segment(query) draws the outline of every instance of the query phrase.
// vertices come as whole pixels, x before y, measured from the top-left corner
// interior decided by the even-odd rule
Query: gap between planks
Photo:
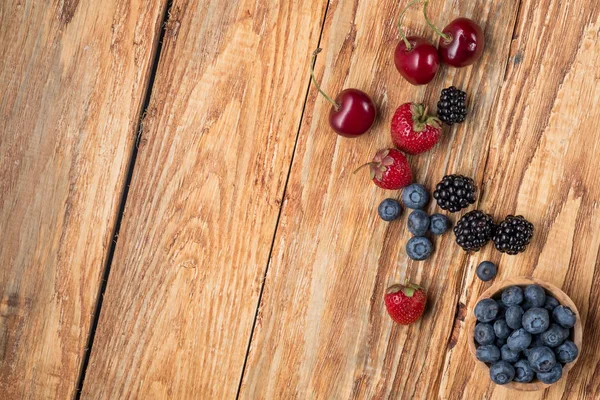
[[[102,276],[94,310],[89,334],[76,385],[76,389],[74,395],[74,399],[79,400],[81,395],[91,354],[97,328],[102,309],[103,301],[118,240],[118,237],[125,209],[139,149],[139,142],[143,133],[143,124],[150,102],[157,72],[164,38],[168,21],[173,4],[173,0],[169,0],[162,5],[163,9],[161,13],[159,35],[158,39],[153,45],[154,49],[150,54],[150,68],[147,86],[144,92],[140,115],[136,128],[137,135],[135,144],[132,148],[124,181],[116,219],[112,234],[112,240],[107,252],[106,264],[103,269]]]
[[[310,90],[312,84],[311,77],[309,76],[301,113],[298,125],[288,170],[282,194],[281,200],[269,250],[266,267],[262,277],[260,290],[255,310],[255,313],[249,337],[241,373],[235,399],[239,399],[242,384],[244,376],[255,329],[266,280],[275,243],[276,237],[285,200],[288,185],[296,152],[298,141]],[[328,0],[325,9],[316,48],[320,47],[323,33],[331,0]],[[318,58],[318,55],[310,66],[313,68]]]

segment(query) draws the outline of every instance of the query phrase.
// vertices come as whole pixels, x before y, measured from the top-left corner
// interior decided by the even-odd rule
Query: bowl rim
[[[510,286],[525,286],[531,284],[536,284],[542,287],[554,297],[558,300],[560,304],[568,306],[576,314],[576,323],[573,329],[573,341],[580,350],[578,355],[574,361],[565,365],[561,379],[559,381],[563,379],[571,368],[577,363],[581,354],[581,347],[583,332],[583,328],[579,312],[576,306],[569,296],[556,286],[552,284],[530,276],[519,276],[515,277],[511,277],[493,284],[479,296],[475,304],[486,298],[493,298],[500,290]],[[489,375],[489,367],[484,363],[478,360],[475,355],[476,347],[474,339],[474,329],[477,321],[474,315],[473,311],[468,313],[466,325],[467,331],[467,338],[469,351],[479,368],[485,370]],[[527,383],[511,382],[501,386],[509,389],[521,391],[532,391],[543,390],[552,385],[537,381],[538,382]]]

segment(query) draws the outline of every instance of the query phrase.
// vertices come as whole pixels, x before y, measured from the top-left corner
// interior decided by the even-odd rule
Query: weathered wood
[[[1,89],[0,118],[0,267],[0,399],[67,399],[73,396],[87,341],[102,274],[110,244],[149,74],[149,67],[160,30],[160,22],[166,1],[131,1],[109,0],[101,1],[6,1],[0,7],[0,85]]]
[[[306,93],[309,55],[318,42],[327,1],[283,1],[279,2],[175,0],[171,10],[159,65],[130,192],[82,397],[95,399],[140,398],[209,399],[234,398],[238,388],[263,278]]]
[[[472,67],[458,70],[442,67],[439,76],[429,86],[416,88],[403,81],[393,65],[392,53],[397,42],[396,17],[404,5],[386,1],[375,6],[365,1],[332,1],[329,7],[317,72],[328,89],[334,93],[344,87],[356,87],[374,95],[380,111],[379,122],[371,133],[355,140],[336,137],[327,126],[328,104],[311,92],[302,126],[297,150],[266,282],[241,393],[241,398],[435,398],[439,393],[447,348],[455,345],[453,331],[457,303],[467,273],[465,254],[454,243],[451,234],[435,239],[436,253],[430,260],[421,263],[409,262],[403,248],[410,235],[405,228],[406,211],[402,220],[389,224],[381,222],[376,213],[377,204],[386,197],[397,197],[398,193],[377,189],[365,175],[351,175],[354,168],[372,157],[377,149],[390,146],[389,123],[395,108],[405,102],[423,100],[434,109],[440,90],[453,84],[466,89],[473,103],[468,123],[445,131],[444,138],[432,152],[410,158],[417,180],[431,188],[447,173],[464,173],[481,181],[492,131],[487,129],[495,100],[504,77],[519,1],[503,2],[476,1],[431,3],[431,11],[441,26],[460,14],[472,17],[484,27],[487,40],[484,58]],[[409,327],[395,326],[387,315],[382,301],[385,287],[405,277],[423,284],[429,291],[429,310],[421,321]],[[409,31],[432,36],[418,11],[408,13]]]
[[[532,244],[524,255],[499,257],[499,279],[519,275],[531,275],[563,288],[578,307],[584,326],[582,355],[565,379],[543,392],[519,395],[519,399],[560,398],[592,399],[600,396],[598,373],[600,354],[597,350],[600,301],[599,283],[600,215],[598,204],[600,197],[600,183],[596,166],[600,137],[597,127],[600,116],[600,46],[598,39],[600,32],[600,3],[583,0],[558,2],[546,0],[523,2],[512,46],[509,68],[490,127],[493,133],[481,207],[499,218],[511,213],[522,214],[535,224],[536,230]],[[469,399],[487,397],[502,399],[515,393],[488,383],[486,376],[473,368],[473,362],[468,358],[466,339],[461,330],[458,346],[449,355],[444,369],[447,373],[440,392],[440,397]],[[460,298],[471,310],[483,286],[470,275]],[[492,253],[491,249],[470,260],[471,267]]]

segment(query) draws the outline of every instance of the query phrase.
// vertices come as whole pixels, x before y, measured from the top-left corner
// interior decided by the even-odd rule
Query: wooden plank
[[[0,107],[0,266],[0,399],[66,399],[73,396],[87,341],[102,274],[112,236],[148,78],[165,2],[107,0],[102,2],[76,1],[26,1],[5,2],[0,8],[0,85],[2,92]]]
[[[562,398],[590,399],[599,397],[598,368],[600,356],[597,351],[600,302],[600,261],[598,257],[600,249],[600,181],[597,174],[597,156],[600,150],[600,134],[597,127],[600,116],[600,42],[600,3],[591,1],[579,0],[564,2],[545,1],[524,1],[512,46],[510,64],[493,119],[489,162],[485,172],[484,196],[482,207],[501,219],[508,214],[522,214],[535,224],[536,230],[532,244],[526,253],[515,257],[493,255],[499,262],[499,279],[520,275],[532,275],[562,288],[578,306],[584,325],[582,357],[565,379],[543,392],[519,395],[519,399]],[[460,330],[459,343],[449,355],[444,368],[447,373],[439,393],[441,398],[508,398],[512,393],[501,387],[491,385],[483,373],[476,371],[467,351],[465,331]],[[470,271],[460,299],[472,309],[478,296],[488,285],[480,284]],[[471,267],[495,252],[489,250],[469,260]]]
[[[83,392],[83,398],[175,398],[232,398],[236,396],[264,274],[308,84],[309,54],[318,42],[327,1],[294,2],[175,0],[171,9],[161,57],[126,210]]]
[[[374,7],[367,1],[332,1],[329,7],[322,44],[325,50],[318,62],[318,75],[333,94],[344,87],[356,87],[373,94],[381,112],[379,123],[369,135],[353,140],[336,137],[327,125],[328,104],[311,92],[303,124],[262,300],[241,391],[241,398],[436,398],[440,388],[447,347],[455,345],[452,334],[457,303],[466,270],[466,255],[453,242],[453,234],[435,240],[436,252],[430,260],[421,263],[409,262],[403,247],[410,236],[405,227],[406,211],[402,222],[387,224],[377,218],[376,207],[382,199],[400,194],[378,189],[364,176],[352,175],[355,167],[370,159],[377,149],[390,146],[389,123],[395,108],[404,102],[423,100],[434,108],[441,88],[454,84],[467,90],[473,103],[468,123],[446,130],[442,141],[433,151],[410,159],[417,180],[431,188],[447,173],[462,173],[481,180],[492,131],[487,129],[494,102],[503,79],[519,2],[471,1],[459,2],[437,2],[431,4],[431,15],[439,15],[440,26],[461,14],[480,22],[485,31],[487,47],[482,60],[472,67],[457,70],[443,67],[435,80],[426,87],[415,88],[404,82],[395,69],[392,56],[397,41],[396,19],[403,5],[385,1]],[[405,277],[422,284],[429,289],[429,311],[421,321],[409,327],[394,325],[384,309],[383,296],[386,287]],[[418,11],[408,13],[409,31],[432,36]]]

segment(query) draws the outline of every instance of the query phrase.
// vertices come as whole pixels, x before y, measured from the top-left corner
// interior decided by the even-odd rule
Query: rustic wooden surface
[[[83,398],[199,398],[234,398],[238,389],[268,257],[306,93],[309,55],[319,38],[326,2],[282,2],[278,5],[246,0],[223,3],[175,0],[171,9],[150,106],[143,123],[144,129],[128,201],[83,393]]]
[[[562,288],[578,306],[584,326],[582,354],[566,378],[545,391],[518,394],[520,399],[588,399],[600,397],[600,290],[600,210],[600,179],[595,168],[600,147],[600,4],[592,0],[432,1],[429,12],[441,26],[460,15],[471,17],[483,26],[487,45],[482,61],[461,70],[443,67],[434,82],[424,87],[409,86],[396,71],[391,57],[398,38],[395,21],[405,2],[352,0],[234,1],[185,0],[142,2],[64,0],[47,5],[28,0],[0,7],[1,41],[0,81],[3,91],[0,126],[0,221],[1,309],[0,398],[72,398],[88,336],[131,159],[135,164],[116,247],[81,396],[85,399],[185,399],[208,398],[281,399],[403,398],[504,399],[516,393],[492,384],[469,355],[464,318],[489,284],[475,279],[474,267],[485,258],[499,263],[499,279],[529,274]],[[482,188],[477,206],[500,219],[510,213],[522,213],[537,226],[534,241],[524,255],[501,256],[490,247],[472,256],[460,251],[451,234],[435,239],[436,254],[427,262],[410,262],[404,253],[406,213],[399,222],[383,223],[375,212],[380,200],[400,193],[383,191],[352,171],[381,148],[390,146],[389,124],[394,108],[407,101],[422,101],[434,107],[440,89],[453,84],[467,90],[472,103],[467,123],[445,131],[441,144],[426,154],[409,158],[417,181],[431,188],[447,173],[470,174]],[[319,45],[324,49],[317,59],[316,74],[331,95],[348,86],[372,93],[380,114],[370,134],[353,140],[337,137],[327,125],[329,106],[312,87],[308,93],[310,52]],[[393,325],[381,301],[386,287],[407,277],[429,288],[427,315],[410,327]],[[407,30],[434,39],[416,9],[407,13]],[[144,114],[137,158],[131,157],[146,89],[153,93]],[[154,81],[148,79],[151,59],[161,57]],[[160,55],[155,46],[161,24],[165,30]]]
[[[143,100],[148,84],[150,62],[158,36],[164,7],[161,1],[131,1],[109,0],[101,2],[72,0],[68,1],[7,1],[0,5],[0,212],[0,351],[0,399],[67,399],[73,396],[88,338],[94,310],[114,228]]]

